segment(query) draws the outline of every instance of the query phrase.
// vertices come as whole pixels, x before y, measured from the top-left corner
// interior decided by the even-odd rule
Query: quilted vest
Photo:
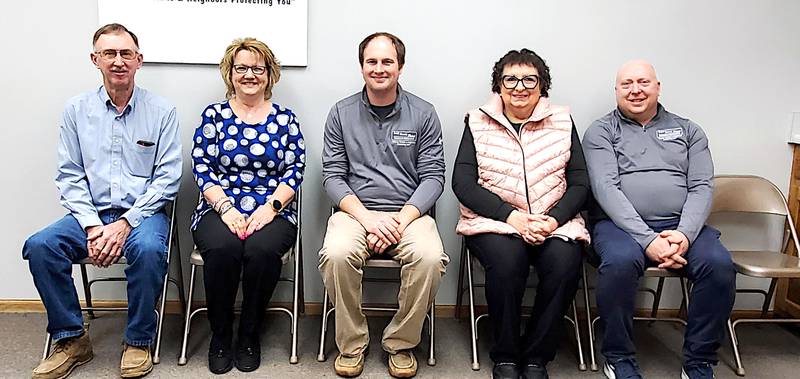
[[[523,212],[533,214],[546,214],[563,196],[567,187],[565,170],[570,157],[572,123],[568,108],[550,104],[549,99],[542,97],[528,120],[522,125],[518,135],[503,114],[503,106],[501,96],[495,93],[486,105],[468,112],[468,124],[474,140],[478,169],[478,184],[496,194],[503,200]],[[470,235],[484,233],[519,234],[510,224],[477,215],[460,203],[460,218],[456,228],[457,234]],[[581,215],[577,215],[551,233],[558,237],[589,242],[590,238]]]

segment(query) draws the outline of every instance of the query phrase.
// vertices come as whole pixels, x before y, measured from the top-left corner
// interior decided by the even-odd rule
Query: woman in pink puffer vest
[[[486,296],[495,339],[490,355],[495,364],[493,378],[547,378],[546,364],[554,358],[562,334],[563,318],[577,290],[583,243],[589,243],[589,235],[579,214],[589,194],[589,183],[579,139],[567,107],[550,104],[548,97],[551,82],[549,70],[543,59],[530,49],[508,51],[495,65],[492,74],[492,95],[487,104],[467,113],[466,124],[453,173],[453,189],[460,202],[461,215],[456,231],[464,236],[471,253],[478,258],[486,272]],[[534,266],[539,278],[533,312],[524,334],[520,337],[522,302],[530,267]]]

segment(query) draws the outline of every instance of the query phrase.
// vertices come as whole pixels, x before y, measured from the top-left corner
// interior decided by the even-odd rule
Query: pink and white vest
[[[545,214],[561,199],[566,190],[565,170],[570,157],[572,121],[567,107],[551,105],[548,98],[541,97],[530,118],[521,127],[518,135],[503,114],[503,106],[501,96],[495,93],[487,104],[468,113],[468,124],[474,140],[478,169],[478,184],[496,194],[503,200],[523,212],[534,214]],[[460,218],[456,228],[457,234],[470,235],[484,233],[519,234],[510,224],[480,216],[460,204]],[[579,214],[556,230],[551,234],[589,243],[590,238],[583,219]]]

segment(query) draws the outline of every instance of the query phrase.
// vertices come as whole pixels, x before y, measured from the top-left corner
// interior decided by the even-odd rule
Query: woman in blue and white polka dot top
[[[195,242],[204,260],[204,278],[212,336],[209,351],[209,369],[216,374],[227,372],[235,365],[240,371],[254,371],[260,364],[260,348],[259,333],[264,312],[280,275],[282,265],[281,258],[292,246],[297,233],[297,207],[293,199],[303,179],[305,160],[304,140],[296,117],[291,110],[271,102],[272,88],[280,77],[280,67],[269,48],[263,43],[253,38],[237,39],[228,47],[220,65],[220,71],[227,87],[226,101],[209,105],[202,113],[202,120],[195,132],[192,154],[194,178],[201,192],[198,206],[192,217],[192,229]],[[233,348],[233,307],[241,275],[243,298],[236,348]]]

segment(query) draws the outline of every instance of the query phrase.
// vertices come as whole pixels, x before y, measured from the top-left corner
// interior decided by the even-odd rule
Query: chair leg
[[[665,277],[659,277],[658,280],[656,292],[654,298],[650,318],[656,318],[660,303],[663,292],[663,289],[665,281]],[[651,324],[655,322],[655,320],[652,320],[648,323]]]
[[[777,282],[777,278],[772,278],[770,284],[769,288],[766,295],[765,294],[765,299],[762,308],[761,318],[766,318],[776,287]]]
[[[49,354],[51,347],[52,342],[50,333],[46,333],[46,337],[43,354],[42,356],[42,360],[46,359]]]
[[[681,285],[682,295],[683,297],[682,302],[685,307],[684,309],[687,322],[688,322],[688,310],[690,298],[689,293],[689,285],[686,280],[685,278],[681,277],[679,279]]]
[[[178,362],[179,365],[185,365],[187,362],[187,351],[188,339],[190,331],[192,310],[193,295],[196,275],[196,265],[192,265],[191,270],[188,295],[186,306],[186,311],[184,315],[184,324],[183,337],[181,351]]]
[[[299,277],[299,273],[301,269],[296,250],[294,255],[293,292],[293,302],[291,318],[291,339],[292,337],[291,346],[290,364],[297,364],[299,360],[297,352],[297,345],[298,337],[297,332],[298,326],[299,296],[300,298],[299,290],[300,284]]]
[[[298,230],[298,244],[299,248],[296,257],[298,260],[297,266],[300,268],[298,272],[299,288],[299,314],[305,314],[305,306],[304,289],[303,254],[302,241]]]
[[[728,319],[728,329],[735,360],[736,365],[736,369],[735,371],[738,376],[745,376],[745,371],[742,364],[740,353],[738,347],[738,339],[736,335],[735,328],[732,323],[730,319]]]
[[[167,293],[169,281],[169,266],[166,274],[165,274],[163,286],[159,302],[159,308],[157,312],[157,326],[156,341],[155,348],[153,354],[153,364],[160,364],[160,353],[163,327],[165,312]]]
[[[575,336],[577,344],[578,366],[580,371],[586,371],[587,367],[585,362],[581,337],[580,333],[579,322],[576,303],[574,298],[572,302],[573,318],[573,323]]]
[[[461,308],[463,303],[464,281],[465,253],[466,245],[464,240],[462,236],[461,253],[460,257],[458,277],[455,311],[455,316],[456,320],[461,320]]]
[[[475,313],[475,307],[472,268],[471,256],[468,249],[466,248],[464,258],[466,262],[466,268],[468,279],[469,302],[470,312],[471,345],[472,355],[472,370],[476,371],[480,370],[480,366],[478,358],[477,343],[477,323]]]
[[[436,366],[435,351],[435,297],[429,312],[429,340],[429,349],[428,366]]]
[[[328,292],[325,288],[322,302],[323,304],[321,316],[322,317],[321,324],[320,341],[319,346],[319,350],[317,358],[318,362],[323,362],[326,360],[325,351],[325,341],[327,328],[328,310]]]
[[[85,264],[80,264],[80,268],[83,285],[85,301],[87,308],[92,308],[93,307],[92,303],[91,288],[88,277],[87,269]],[[96,318],[95,314],[93,310],[86,311],[91,319]]]
[[[595,341],[589,297],[589,287],[585,263],[582,263],[582,277],[584,297],[585,314],[587,325],[590,360],[590,369],[593,371],[598,371],[595,354]]]
[[[174,239],[174,251],[175,259],[177,267],[177,277],[175,281],[178,289],[178,294],[181,307],[181,310],[187,309],[184,279],[183,275],[182,266],[182,259],[178,236],[176,232]]]

